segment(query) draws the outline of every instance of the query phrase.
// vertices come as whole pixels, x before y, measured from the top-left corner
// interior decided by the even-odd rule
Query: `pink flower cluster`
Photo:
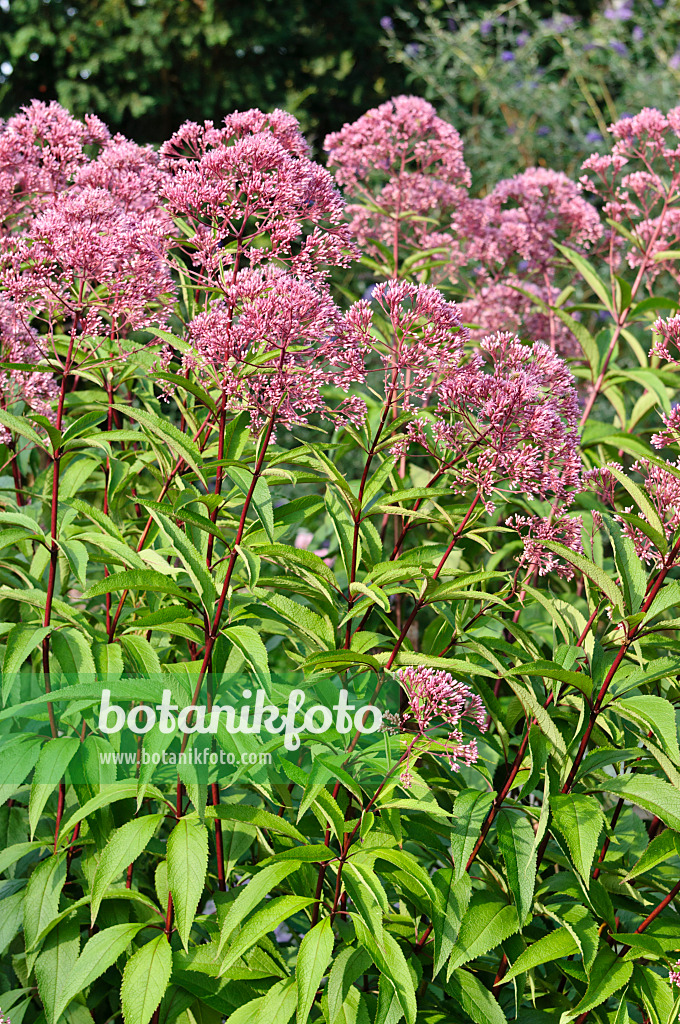
[[[644,108],[639,114],[615,122],[609,129],[615,141],[611,154],[594,154],[584,162],[580,184],[583,190],[594,193],[602,202],[605,215],[622,226],[628,234],[627,238],[613,229],[607,233],[611,261],[624,255],[628,264],[651,282],[664,268],[677,277],[673,261],[655,258],[661,253],[676,246],[680,220],[680,106],[664,114],[653,108]],[[630,242],[631,231],[638,241]]]
[[[680,986],[680,960],[678,960],[674,966],[676,966],[674,970],[669,971],[669,980],[672,985],[676,985]]]
[[[374,286],[372,298],[377,309],[376,316],[367,302],[354,303],[347,315],[347,324],[365,350],[375,350],[380,355],[385,381],[385,392],[398,400],[401,408],[408,409],[415,398],[426,398],[439,380],[456,371],[461,361],[463,347],[470,333],[464,328],[458,307],[444,299],[442,293],[435,288],[393,280]]]
[[[680,315],[676,315],[669,318],[658,318],[653,325],[655,335],[651,350],[651,354],[676,365],[680,365]]]
[[[49,418],[53,417],[51,403],[58,391],[52,372],[36,369],[45,357],[40,347],[40,336],[22,317],[21,312],[6,295],[0,295],[0,361],[25,367],[25,369],[0,369],[0,401],[3,408],[7,408],[22,400],[34,412]],[[11,436],[6,427],[0,427],[0,441],[5,444],[10,442]]]
[[[640,475],[642,488],[654,507],[664,530],[666,540],[671,547],[680,527],[680,463],[666,463],[667,468],[642,458],[632,466],[632,470]],[[614,517],[621,525],[624,534],[632,539],[637,555],[648,564],[665,564],[664,555],[657,547],[651,538],[632,521],[615,513]],[[614,496],[617,482],[608,465],[584,472],[584,481],[594,489],[603,503],[614,508]],[[643,510],[636,509],[634,514],[642,520],[648,522]],[[632,507],[624,507],[623,512],[624,516],[633,511]],[[612,463],[612,468],[621,469],[618,464]]]
[[[200,374],[222,388],[230,410],[249,409],[253,430],[258,431],[268,417],[288,426],[305,422],[311,413],[325,413],[327,403],[320,389],[330,386],[346,391],[364,376],[362,350],[355,331],[349,329],[342,315],[327,291],[316,288],[311,282],[299,279],[282,268],[271,265],[262,269],[239,271],[221,299],[191,321],[188,334],[191,350],[184,357],[185,368],[196,368]],[[365,405],[347,400],[337,410],[351,420],[363,419]]]
[[[555,541],[578,553],[583,553],[581,534],[582,528],[582,516],[571,517],[561,514],[547,517],[517,515],[506,519],[506,525],[516,530],[522,536],[523,552],[519,560],[519,566],[536,572],[541,576],[554,572],[563,579],[570,580],[575,575],[572,566],[558,555],[545,547],[543,541]]]
[[[380,245],[389,246],[398,262],[401,248],[418,249],[431,256],[431,250],[438,250],[438,258],[450,263],[453,240],[449,231],[451,214],[464,197],[470,182],[470,175],[463,158],[462,142],[456,129],[438,117],[433,107],[424,100],[411,96],[398,96],[363,115],[355,122],[328,136],[325,141],[329,165],[335,168],[336,180],[344,186],[351,201],[348,210],[352,231],[368,254],[381,259]]]
[[[400,726],[407,726],[409,722],[414,722],[416,733],[415,741],[410,742],[405,766],[400,779],[403,786],[410,786],[412,782],[410,752],[415,742],[428,737],[433,730],[444,728],[447,732],[446,740],[441,741],[431,738],[430,752],[438,754],[446,759],[453,771],[458,771],[461,763],[469,766],[477,761],[478,753],[476,739],[465,744],[460,726],[463,719],[475,721],[482,733],[486,730],[486,712],[481,699],[465,684],[455,679],[448,672],[422,667],[408,667],[397,671],[398,680],[408,699],[408,710],[400,717]]]
[[[90,350],[100,349],[105,337],[120,344],[130,333],[154,323],[165,323],[174,294],[174,285],[168,259],[172,222],[161,206],[160,193],[164,176],[157,155],[149,148],[139,147],[120,136],[112,138],[98,118],[87,116],[82,124],[55,103],[34,102],[0,127],[0,284],[11,302],[12,320],[23,325],[22,342],[40,346],[41,354],[57,363],[54,334],[88,337]],[[11,375],[22,385],[20,397],[35,408],[35,399],[47,394],[45,381]],[[3,346],[13,346],[18,336],[3,323]]]
[[[326,279],[330,266],[345,266],[358,254],[343,221],[344,203],[329,172],[308,157],[308,146],[294,117],[278,109],[267,115],[257,109],[228,115],[219,128],[209,120],[200,125],[188,122],[161,147],[163,166],[170,176],[163,190],[170,214],[183,219],[188,228],[182,244],[193,264],[217,287],[228,285],[234,273],[275,260],[295,275],[318,282]]]
[[[539,341],[529,348],[509,334],[499,334],[487,338],[467,362],[444,377],[437,387],[437,416],[428,434],[423,423],[415,424],[410,435],[439,460],[440,465],[453,479],[452,486],[459,490],[472,486],[485,501],[489,510],[493,509],[492,494],[518,491],[541,498],[551,494],[563,499],[579,484],[581,463],[577,429],[578,403],[573,377],[562,359]]]
[[[19,229],[43,207],[70,185],[79,169],[89,161],[87,147],[102,145],[109,139],[109,130],[95,115],[86,115],[84,122],[78,121],[56,102],[47,104],[34,100],[18,114],[0,126],[0,220],[3,225],[3,231]]]

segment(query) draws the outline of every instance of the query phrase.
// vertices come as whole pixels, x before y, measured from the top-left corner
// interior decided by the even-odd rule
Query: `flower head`
[[[526,347],[514,336],[501,333],[484,339],[480,349],[470,361],[448,375],[437,388],[439,403],[432,433],[441,449],[441,459],[448,465],[456,488],[473,486],[488,502],[494,491],[518,491],[543,498],[550,494],[563,498],[578,485],[580,477],[577,424],[578,406],[574,380],[564,361],[541,342]]]
[[[425,250],[451,248],[453,239],[447,233],[451,212],[464,194],[462,190],[470,184],[470,175],[463,158],[462,142],[456,129],[438,117],[433,107],[423,99],[410,96],[398,96],[363,115],[355,122],[328,136],[325,141],[330,166],[351,200],[348,210],[352,230],[359,242],[372,254],[381,257],[380,249],[373,245],[374,240],[393,249],[404,245]]]
[[[347,391],[351,384],[363,378],[363,360],[360,342],[327,291],[316,288],[311,282],[299,279],[281,268],[242,270],[224,294],[208,311],[197,315],[189,325],[190,352],[185,356],[185,364],[219,385],[227,397],[229,408],[250,410],[252,428],[257,431],[268,416],[287,426],[306,422],[311,413],[326,413],[328,407],[320,389],[330,386]],[[345,413],[353,419],[365,410],[349,400],[343,406]]]
[[[344,204],[327,170],[308,158],[308,147],[293,116],[277,109],[270,114],[254,110],[228,115],[220,128],[207,120],[202,126],[188,122],[161,147],[162,165],[171,175],[164,189],[169,212],[182,218],[188,227],[183,244],[195,267],[219,286],[246,266],[255,267],[274,260],[298,276],[318,280],[325,278],[331,265],[345,266],[357,253],[342,222]]]
[[[581,536],[582,520],[581,516],[571,517],[563,515],[545,517],[517,515],[506,520],[506,525],[516,530],[522,536],[523,552],[519,559],[519,565],[530,570],[537,570],[540,577],[555,571],[558,576],[568,580],[573,578],[574,573],[570,564],[565,562],[555,553],[545,546],[545,541],[557,542],[578,553],[583,553]]]
[[[417,736],[409,742],[400,781],[406,788],[412,784],[412,752],[417,749],[418,753],[428,751],[446,759],[453,771],[459,770],[460,764],[472,765],[477,761],[478,753],[476,739],[465,744],[460,726],[464,718],[474,721],[482,732],[486,731],[485,709],[480,698],[465,684],[455,679],[448,672],[422,667],[410,667],[398,670],[397,677],[408,701],[408,709],[401,717],[401,726],[408,726],[412,722]],[[431,735],[433,731],[445,729],[446,735],[444,739],[438,739]]]
[[[14,230],[22,227],[71,182],[78,171],[90,158],[87,149],[104,144],[109,138],[108,129],[96,116],[87,114],[82,122],[78,120],[56,102],[46,103],[34,100],[0,127],[0,220]]]

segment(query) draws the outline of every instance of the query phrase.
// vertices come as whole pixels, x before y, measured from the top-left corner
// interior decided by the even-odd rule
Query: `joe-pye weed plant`
[[[311,160],[294,118],[280,111],[233,113],[220,124],[185,124],[157,153],[37,101],[5,124],[0,133],[2,396],[2,621],[0,1007],[14,1022],[172,1022],[398,1024],[606,1021],[668,1024],[678,1016],[680,761],[677,730],[680,485],[676,383],[680,321],[676,315],[680,113],[648,110],[612,126],[612,152],[587,160],[579,183],[544,167],[472,193],[459,135],[422,100],[399,96],[328,138],[328,170]],[[297,690],[321,716],[297,720],[295,738],[254,732],[233,710],[259,699],[281,709]],[[368,729],[368,706],[382,707],[382,729]],[[355,718],[325,716],[351,699]]]

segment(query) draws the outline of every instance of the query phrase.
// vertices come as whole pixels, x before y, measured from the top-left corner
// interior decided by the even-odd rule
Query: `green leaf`
[[[497,947],[519,929],[520,925],[516,907],[508,903],[495,893],[488,891],[474,893],[462,924],[457,941],[452,951],[448,971],[449,977],[457,968]]]
[[[46,940],[41,954],[37,960],[35,969],[38,988],[48,1024],[56,1024],[60,1016],[62,1007],[66,1005],[65,994],[73,977],[73,971],[78,958],[80,946],[80,934],[77,920],[62,920],[52,931]]]
[[[329,917],[319,922],[304,936],[298,952],[295,972],[297,991],[297,1024],[304,1024],[308,1020],[311,1008],[333,953],[334,939]]]
[[[327,989],[328,1001],[328,1014],[329,1024],[334,1024],[355,982],[368,968],[372,961],[369,953],[361,947],[355,948],[346,946],[339,951],[335,958],[330,972]],[[346,1023],[340,1018],[342,1024]]]
[[[11,735],[0,747],[0,807],[24,784],[28,775],[38,760],[43,738],[32,734],[24,734],[20,733]],[[9,712],[13,710],[10,705]]]
[[[96,678],[96,668],[90,642],[80,631],[72,627],[63,627],[52,632],[51,641],[51,649],[56,658],[63,673],[68,676],[81,678],[85,677]]]
[[[496,795],[495,792],[486,793],[476,790],[465,790],[456,797],[452,810],[454,821],[451,836],[451,850],[454,863],[454,882],[458,882],[464,875],[469,857],[481,832],[481,828]]]
[[[27,952],[30,952],[44,928],[58,913],[60,895],[66,879],[66,853],[62,852],[45,859],[34,868],[28,881],[24,906],[24,932]]]
[[[446,991],[476,1024],[507,1024],[507,1019],[498,1002],[477,976],[465,970],[457,970],[446,984]]]
[[[471,884],[468,873],[457,881],[454,880],[454,872],[450,869],[441,869],[434,874],[433,883],[442,895],[441,904],[436,904],[433,909],[433,928],[435,952],[433,966],[433,981],[448,959],[459,932],[460,926],[468,907],[471,895]]]
[[[591,970],[587,989],[585,994],[578,1004],[563,1015],[564,1019],[569,1020],[595,1008],[600,1005],[630,980],[633,968],[632,962],[626,962],[617,957],[609,946],[604,945],[598,953]]]
[[[555,247],[569,260],[600,300],[608,311],[614,315],[616,310],[613,308],[611,291],[590,263],[583,256],[567,247],[556,242]]]
[[[216,600],[216,592],[212,577],[206,566],[204,559],[186,534],[171,519],[149,506],[150,514],[168,539],[191,579],[205,609],[212,610]]]
[[[111,834],[102,853],[97,866],[92,884],[92,890],[90,907],[91,925],[95,924],[102,898],[112,883],[146,848],[158,827],[164,819],[163,814],[153,814],[136,818],[126,823]]]
[[[223,635],[235,645],[252,669],[257,681],[268,695],[271,691],[271,677],[269,668],[267,651],[260,634],[251,627],[244,625],[234,625],[223,630]]]
[[[647,585],[647,573],[640,559],[636,553],[632,540],[625,535],[616,521],[607,512],[602,512],[601,517],[611,540],[614,551],[616,565],[622,582],[626,609],[629,613],[636,613],[640,608],[645,596]]]
[[[587,886],[589,885],[592,863],[600,834],[604,825],[604,816],[596,798],[571,793],[554,795],[549,799],[554,823],[566,840],[574,865]]]
[[[134,419],[164,441],[177,457],[183,459],[194,471],[202,482],[207,486],[201,466],[202,456],[195,442],[188,436],[184,434],[167,419],[163,419],[154,413],[127,405],[120,405],[114,404],[113,408],[122,414]]]
[[[125,966],[121,988],[121,1002],[125,1024],[148,1024],[168,985],[172,970],[172,951],[165,934],[161,933],[134,953]]]
[[[275,542],[273,508],[271,495],[268,485],[263,477],[259,477],[252,493],[251,502],[271,544]],[[226,473],[246,497],[251,487],[253,478],[252,473],[244,468],[233,466],[227,466]]]
[[[218,976],[223,976],[238,959],[269,932],[274,930],[280,923],[316,901],[311,898],[292,896],[283,896],[274,899],[261,910],[255,913],[246,923],[230,946],[220,968]]]
[[[656,778],[639,774],[627,774],[613,779],[604,780],[592,789],[611,793],[617,797],[621,797],[649,811],[660,818],[666,825],[676,831],[680,831],[680,792],[671,784]]]
[[[645,731],[651,731],[655,738],[659,739],[664,749],[675,765],[680,765],[680,749],[678,743],[677,727],[674,706],[664,698],[652,695],[643,695],[635,697],[618,699],[610,708],[629,720],[645,727]]]
[[[520,974],[528,971],[542,964],[567,957],[579,951],[579,946],[567,928],[563,927],[557,929],[542,937],[526,949],[514,962],[511,968],[503,978],[504,983],[508,982]]]
[[[308,841],[297,828],[288,822],[284,818],[262,809],[247,805],[227,804],[221,804],[216,807],[206,808],[206,819],[217,817],[221,820],[236,821],[248,823],[257,828],[269,830],[280,833],[302,843],[307,843]]]
[[[29,802],[29,822],[31,839],[35,833],[41,814],[50,795],[56,788],[80,745],[79,741],[76,737],[62,736],[48,741],[42,748],[35,767]]]
[[[285,878],[300,866],[300,861],[288,860],[274,863],[263,868],[249,880],[248,884],[241,887],[236,898],[229,906],[220,928],[220,938],[217,950],[216,957],[221,956],[224,946],[230,937],[235,927],[242,922],[269,893]]]
[[[389,932],[384,930],[379,937],[372,934],[360,918],[353,917],[358,940],[368,951],[379,970],[388,978],[391,983],[408,1024],[415,1024],[417,1012],[416,996],[412,978],[404,955],[399,945]]]
[[[24,418],[14,416],[3,409],[0,409],[0,423],[14,433],[24,437],[31,442],[44,450],[48,450],[45,442],[28,423]]]
[[[6,703],[14,684],[16,675],[26,660],[51,632],[51,627],[39,627],[20,623],[13,627],[7,638],[6,647],[3,664],[3,674],[2,691],[3,703]]]
[[[642,855],[622,880],[622,884],[649,871],[659,864],[680,854],[680,835],[670,829],[666,829],[653,839]]]
[[[620,589],[603,570],[584,555],[574,551],[562,544],[551,540],[542,540],[540,545],[559,555],[590,579],[615,606],[624,612],[624,598]]]
[[[146,570],[130,570],[114,573],[94,584],[83,594],[83,599],[86,600],[116,591],[129,590],[138,590],[149,592],[167,593],[186,601],[188,596],[170,577],[154,569]]]
[[[172,831],[167,843],[168,884],[173,897],[176,926],[185,949],[188,949],[189,936],[193,925],[197,907],[204,888],[208,857],[208,835],[206,826],[196,818],[187,816],[180,818]]]
[[[536,851],[534,847],[534,832],[527,818],[522,814],[517,814],[501,808],[497,820],[497,830],[499,846],[506,868],[508,884],[517,908],[520,923],[524,924],[531,911],[536,877]]]
[[[112,965],[123,954],[139,931],[147,925],[143,923],[125,923],[107,928],[93,936],[86,944],[82,952],[73,965],[69,976],[61,987],[55,1006],[55,1021],[59,1018],[68,1005],[78,994],[83,992]],[[38,961],[37,970],[41,969]]]

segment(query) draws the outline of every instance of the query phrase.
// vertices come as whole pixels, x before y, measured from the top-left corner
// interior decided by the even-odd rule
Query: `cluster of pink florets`
[[[632,466],[632,471],[640,476],[642,489],[651,503],[663,528],[667,544],[672,545],[680,528],[680,463],[667,463],[663,466],[646,459],[641,459]],[[615,512],[614,498],[617,482],[608,465],[584,472],[584,482],[593,488],[602,502],[612,509],[614,519],[620,523],[623,533],[631,539],[639,558],[650,564],[665,563],[663,554],[647,533],[640,529],[630,517],[623,518],[634,511],[632,507],[624,507],[622,516]],[[663,417],[670,431],[668,443],[677,436],[671,428],[676,416]],[[652,526],[656,524],[649,523],[644,510],[635,510],[637,516]],[[611,467],[621,471],[621,465],[612,462]],[[600,517],[594,512],[594,522],[598,525]]]
[[[518,515],[507,518],[506,525],[514,529],[521,535],[523,543],[523,551],[518,564],[541,576],[554,572],[562,578],[569,580],[575,575],[572,566],[546,547],[544,541],[557,542],[578,553],[583,553],[582,540],[582,517],[558,514],[554,517],[526,516]]]
[[[442,740],[431,739],[429,751],[445,758],[453,771],[458,771],[462,764],[469,766],[477,762],[478,756],[477,743],[475,739],[465,743],[460,726],[463,719],[474,721],[483,733],[486,729],[485,708],[480,698],[465,684],[455,679],[448,672],[422,667],[408,667],[398,671],[397,676],[408,702],[408,709],[394,722],[402,729],[412,724],[415,728],[415,738],[408,734],[410,740],[406,762],[399,778],[403,786],[411,786],[412,778],[410,753],[419,741],[431,737],[434,730],[446,729],[446,738]],[[417,753],[424,753],[419,745]]]
[[[604,215],[624,227],[623,234],[612,229],[605,237],[610,247],[610,260],[624,252],[628,266],[636,268],[651,282],[664,268],[675,275],[673,261],[657,257],[675,246],[680,219],[680,106],[664,114],[653,108],[645,108],[637,115],[621,119],[609,128],[615,141],[610,154],[593,154],[584,163],[580,184],[583,191],[594,193],[603,203]],[[626,245],[625,232],[633,232],[640,242],[635,245]]]
[[[411,430],[408,440],[418,442],[446,468],[452,487],[461,490],[472,485],[484,499],[488,509],[493,510],[493,493],[520,491],[526,494],[543,498],[550,494],[564,499],[579,485],[581,461],[578,450],[578,400],[572,376],[563,360],[542,343],[526,346],[510,334],[499,334],[484,339],[480,348],[454,372],[445,374],[435,387],[438,400],[437,414],[427,433],[422,423]]]

